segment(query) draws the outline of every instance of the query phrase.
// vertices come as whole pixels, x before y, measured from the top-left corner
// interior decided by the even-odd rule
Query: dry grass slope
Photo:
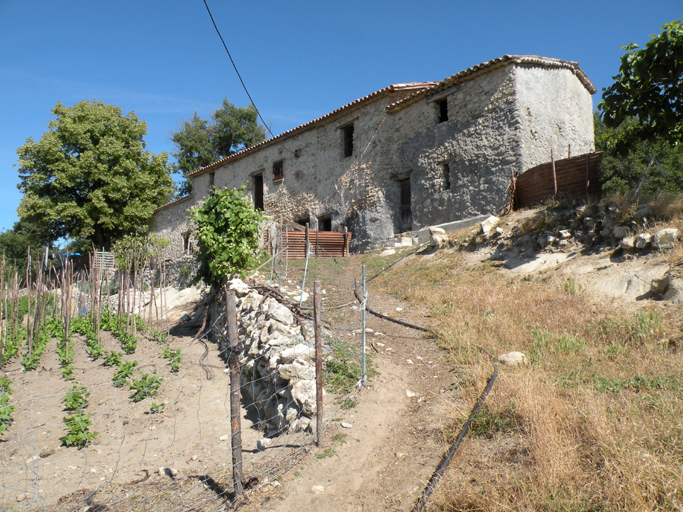
[[[450,353],[454,382],[465,405],[453,409],[453,425],[445,430],[446,437],[456,434],[491,372],[492,366],[479,347],[494,355],[513,350],[526,352],[529,365],[505,368],[473,426],[472,434],[451,465],[432,508],[444,511],[494,511],[680,510],[683,505],[683,337],[680,312],[654,304],[637,309],[587,296],[570,278],[510,276],[491,261],[471,267],[461,252],[442,251],[432,255],[408,258],[372,283],[375,289],[398,297],[430,313],[439,344]],[[680,257],[670,263],[681,265]]]

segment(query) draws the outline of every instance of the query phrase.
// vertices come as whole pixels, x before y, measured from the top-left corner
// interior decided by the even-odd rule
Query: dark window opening
[[[302,226],[306,226],[310,221],[310,217],[302,217],[295,221],[298,224]]]
[[[410,178],[399,181],[399,198],[400,202],[399,213],[399,227],[401,232],[412,230],[412,220],[411,197],[411,189]]]
[[[349,157],[353,155],[354,143],[353,139],[354,135],[354,126],[350,125],[342,128],[343,136],[343,151],[344,157]]]
[[[213,189],[214,188],[215,180],[215,172],[210,172],[209,175],[209,189]]]
[[[446,190],[450,190],[451,188],[450,173],[450,167],[448,163],[444,161],[441,165],[443,181],[443,189]]]
[[[444,99],[436,101],[437,106],[438,110],[438,122],[440,123],[448,121],[448,105],[447,100],[445,97]]]
[[[192,236],[188,233],[182,235],[183,243],[183,252],[187,254],[192,254],[193,250],[192,249],[192,245],[190,236]]]
[[[318,218],[318,231],[332,231],[332,220],[330,215],[319,217]]]
[[[275,182],[284,180],[283,160],[279,160],[281,161],[274,162],[273,165],[273,181]]]
[[[254,207],[258,210],[264,210],[264,189],[263,174],[258,174],[253,176],[253,183],[254,187],[253,194]]]

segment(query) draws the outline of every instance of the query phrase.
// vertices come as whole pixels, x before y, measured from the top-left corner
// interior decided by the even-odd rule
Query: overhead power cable
[[[247,88],[236,65],[215,21],[206,0],[202,0],[209,15],[216,32],[219,37],[242,86],[250,101],[256,111],[259,118],[268,132],[273,138],[275,135],[268,126],[261,114]],[[286,150],[295,155],[295,153],[282,144],[281,144]]]

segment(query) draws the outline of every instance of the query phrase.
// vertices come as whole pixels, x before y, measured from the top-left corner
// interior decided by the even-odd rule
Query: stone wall
[[[364,250],[401,232],[401,180],[409,180],[413,233],[423,227],[495,212],[508,203],[507,191],[511,176],[550,159],[551,148],[557,158],[565,157],[570,145],[573,155],[593,150],[592,95],[571,68],[554,65],[544,66],[512,61],[458,82],[446,89],[439,88],[404,107],[386,110],[388,106],[408,95],[410,91],[392,90],[360,100],[314,122],[307,127],[246,154],[233,156],[222,165],[198,174],[193,180],[192,198],[157,211],[152,229],[171,240],[175,247],[182,246],[182,234],[191,228],[186,220],[187,210],[210,192],[212,186],[235,188],[246,184],[249,197],[254,195],[254,175],[262,174],[265,212],[276,221],[309,219],[314,230],[319,217],[330,217],[332,230],[339,231],[346,227],[353,233],[351,250]],[[344,156],[344,127],[354,127],[352,156]],[[439,102],[445,99],[448,106],[448,121],[438,122]],[[283,180],[273,181],[273,163],[283,161]],[[528,62],[544,61],[535,57]]]

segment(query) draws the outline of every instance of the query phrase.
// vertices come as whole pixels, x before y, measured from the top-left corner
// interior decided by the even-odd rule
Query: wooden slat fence
[[[349,246],[352,234],[348,232],[308,231],[308,239],[311,246],[310,257],[345,257],[349,255]],[[283,230],[278,238],[278,244],[281,240],[283,250],[282,257],[288,259],[304,259],[306,255],[306,245],[305,245],[307,233],[304,231],[291,231]]]
[[[603,152],[595,152],[545,163],[527,170],[517,177],[514,188],[514,205],[515,209],[533,206],[554,197],[565,199],[577,197],[588,198],[599,198],[601,194],[600,168]]]

